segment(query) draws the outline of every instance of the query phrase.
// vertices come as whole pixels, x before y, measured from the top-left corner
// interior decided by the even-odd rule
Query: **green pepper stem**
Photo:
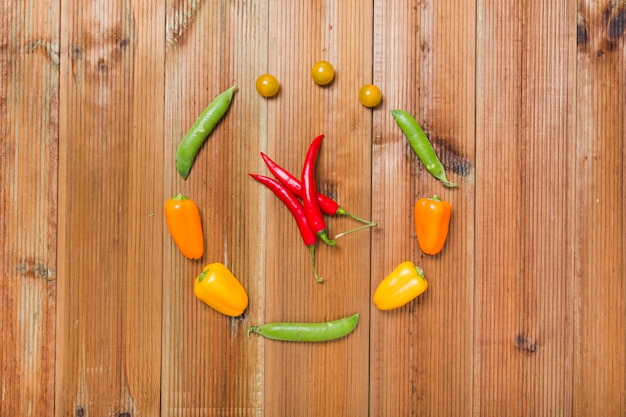
[[[446,179],[439,179],[440,181],[445,187],[450,188],[456,188],[457,186],[457,184],[451,182]]]
[[[247,334],[248,339],[252,333],[254,333],[256,334],[258,330],[258,326],[252,326],[248,329]]]
[[[326,230],[321,230],[323,231],[318,232],[318,236],[327,244],[330,246],[335,246],[336,244],[336,242],[328,237],[326,233]]]
[[[416,265],[415,264],[415,269],[419,277],[424,278],[424,273],[422,268]]]
[[[205,278],[209,271],[205,270],[201,272],[198,277],[198,282],[202,282]]]
[[[368,222],[368,223],[350,230],[340,233],[335,236],[335,240],[343,236],[360,230],[377,226],[377,223],[373,222]]]
[[[376,224],[371,221],[363,219],[346,211],[342,208],[340,208],[342,207],[338,208],[336,213],[340,215],[346,216],[351,218],[362,223],[367,224],[371,226],[375,226]]]
[[[309,248],[311,259],[312,270],[315,278],[318,283],[322,283],[324,281],[322,277],[319,276],[316,269],[315,260],[315,245],[310,245]]]
[[[178,194],[170,199],[179,201],[188,200],[188,197],[187,197],[181,193],[178,193]]]

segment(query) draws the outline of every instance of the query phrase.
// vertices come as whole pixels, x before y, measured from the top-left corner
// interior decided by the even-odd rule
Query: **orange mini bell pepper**
[[[202,257],[204,249],[204,242],[202,226],[198,207],[194,201],[179,193],[178,195],[167,200],[164,207],[165,219],[168,229],[174,241],[184,256],[190,259],[198,259]]]
[[[434,255],[441,251],[446,241],[449,229],[449,225],[451,214],[451,206],[448,202],[441,200],[437,195],[432,197],[418,199],[414,208],[414,217],[416,233],[419,246],[422,251],[427,254]]]
[[[248,296],[246,291],[242,285],[227,267],[220,263],[213,263],[205,266],[202,272],[194,281],[194,293],[196,297],[217,311],[225,315],[233,317],[239,316],[244,312],[248,305]]]
[[[420,267],[415,265],[410,261],[404,261],[397,266],[378,286],[374,294],[373,299],[374,304],[381,310],[389,310],[401,307],[407,304],[428,289],[428,283],[424,276],[423,271]]]

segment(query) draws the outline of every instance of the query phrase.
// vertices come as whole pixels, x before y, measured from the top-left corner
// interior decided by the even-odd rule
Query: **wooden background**
[[[0,416],[626,416],[626,132],[626,3],[622,0],[497,1],[493,0],[252,1],[168,0],[2,0],[0,8]],[[318,245],[318,269],[327,282],[318,285],[311,276],[307,251],[286,208],[246,173],[268,173],[258,153],[262,150],[293,172],[299,172],[309,142],[320,132],[326,135],[317,166],[318,185],[349,211],[378,222],[377,228],[343,237],[335,248]],[[324,344],[290,344],[245,337],[248,326],[270,321],[324,321],[355,313],[362,314],[358,329],[346,339]],[[192,282],[204,264],[217,261],[227,264],[250,293],[250,305],[243,319],[226,319],[193,297]],[[185,131],[214,96],[236,82],[238,89],[229,112],[202,149],[186,182],[174,170],[174,150]],[[164,226],[163,201],[180,191],[200,205],[208,249],[200,262],[182,258]],[[454,206],[449,240],[439,256],[423,256],[416,243],[412,214],[413,201],[436,192]],[[379,312],[370,301],[374,288],[397,264],[406,259],[421,265],[430,283],[429,291],[407,306],[392,312]],[[458,189],[446,190],[421,167],[389,113],[394,107],[408,110],[424,125]],[[309,69],[319,58],[332,62],[337,72],[334,83],[323,89],[312,82]],[[256,94],[254,79],[266,71],[281,80],[281,94],[269,101]],[[358,87],[371,81],[383,90],[383,103],[373,111],[358,104]],[[331,234],[357,225],[349,219],[327,218]]]

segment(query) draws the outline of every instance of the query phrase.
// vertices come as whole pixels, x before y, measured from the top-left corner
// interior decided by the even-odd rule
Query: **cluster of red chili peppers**
[[[339,206],[337,202],[317,191],[315,171],[316,162],[324,135],[323,134],[316,137],[309,147],[305,159],[300,180],[283,168],[261,151],[261,156],[270,171],[278,180],[266,176],[255,174],[248,174],[253,178],[266,186],[283,202],[293,215],[301,234],[304,243],[309,249],[314,277],[319,283],[324,281],[318,274],[315,265],[315,247],[318,237],[328,245],[333,246],[337,243],[328,237],[324,215],[344,215],[366,224],[343,234],[358,230],[364,227],[374,227],[376,223],[362,219],[349,213]]]

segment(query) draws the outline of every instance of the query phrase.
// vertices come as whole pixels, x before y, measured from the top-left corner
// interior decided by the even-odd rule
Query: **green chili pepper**
[[[282,322],[270,323],[259,326],[253,326],[249,328],[248,335],[253,334],[257,334],[266,338],[281,341],[306,342],[320,342],[333,340],[341,338],[352,332],[357,326],[359,319],[359,313],[333,321],[317,323],[296,323]]]
[[[398,125],[405,135],[410,145],[428,171],[432,175],[440,181],[445,187],[453,188],[457,186],[455,183],[448,181],[444,167],[437,156],[428,138],[419,124],[410,114],[403,110],[392,110],[391,113]]]
[[[230,106],[234,93],[236,89],[236,85],[233,86],[219,94],[204,110],[185,135],[179,145],[176,152],[176,167],[180,175],[186,180],[190,170],[200,148],[208,136],[225,114]]]

